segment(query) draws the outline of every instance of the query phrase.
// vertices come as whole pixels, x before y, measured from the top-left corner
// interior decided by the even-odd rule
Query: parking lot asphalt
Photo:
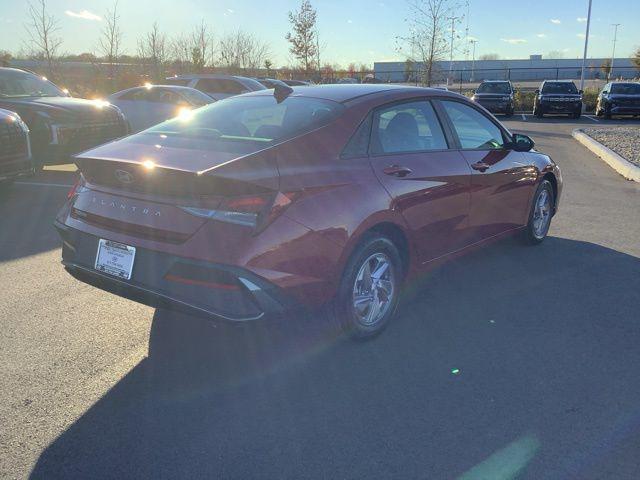
[[[535,118],[529,115],[504,121],[511,130],[532,136],[539,150],[550,154],[562,167],[565,185],[561,208],[544,245],[528,248],[510,239],[451,262],[410,285],[396,321],[378,338],[365,342],[346,341],[317,317],[292,315],[274,324],[259,323],[236,329],[144,307],[74,281],[60,266],[60,245],[51,223],[73,179],[73,172],[47,172],[14,186],[0,201],[0,477],[50,479],[95,478],[260,478],[591,479],[640,479],[640,195],[640,184],[626,181],[570,137],[573,127],[599,124],[595,119]],[[607,123],[640,124],[633,120]]]

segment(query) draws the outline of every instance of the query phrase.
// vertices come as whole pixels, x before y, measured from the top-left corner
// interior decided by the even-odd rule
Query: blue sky
[[[476,54],[497,53],[503,58],[526,58],[529,54],[561,51],[566,59],[582,56],[587,0],[471,0],[469,35],[478,40]],[[169,35],[189,30],[203,19],[210,24],[218,36],[237,29],[251,32],[270,44],[273,62],[279,67],[290,60],[284,35],[288,30],[287,11],[296,8],[299,2],[290,0],[120,0],[120,7],[125,49],[134,53],[137,37],[156,20]],[[405,0],[311,0],[318,11],[322,42],[326,44],[323,60],[345,64],[352,62],[372,63],[377,60],[402,59],[396,50],[396,36],[406,31],[405,20],[408,13]],[[593,0],[592,23],[589,57],[606,57],[611,55],[613,30],[612,23],[621,23],[615,56],[628,56],[640,43],[640,0],[617,0],[613,9],[610,0]],[[63,50],[70,53],[94,51],[103,22],[92,17],[103,16],[114,0],[47,0],[48,8],[60,21]],[[0,0],[0,50],[19,51],[26,39],[24,26],[27,16],[27,1]],[[461,8],[459,14],[465,14],[465,8]]]

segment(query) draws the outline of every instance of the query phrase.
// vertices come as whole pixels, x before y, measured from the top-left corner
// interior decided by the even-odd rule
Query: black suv
[[[614,115],[640,115],[640,83],[624,82],[612,82],[604,86],[598,97],[596,108],[596,115],[609,119]]]
[[[105,102],[73,98],[44,77],[40,77],[31,72],[12,68],[0,68],[0,107],[17,113],[29,127],[32,152],[35,166],[39,167],[45,164],[67,163],[72,155],[127,134],[129,130],[128,123],[118,108]]]
[[[514,112],[514,88],[510,81],[495,80],[488,80],[482,82],[474,92],[471,100],[481,105],[489,111],[493,113],[503,113],[507,116],[511,116]]]
[[[568,114],[573,118],[580,118],[583,106],[582,99],[583,90],[578,90],[573,81],[552,80],[545,80],[535,92],[536,94],[534,105],[533,114],[541,119],[545,114]]]
[[[28,175],[33,173],[29,140],[29,130],[27,126],[16,113],[0,109],[0,186],[8,184],[17,177],[24,175]]]

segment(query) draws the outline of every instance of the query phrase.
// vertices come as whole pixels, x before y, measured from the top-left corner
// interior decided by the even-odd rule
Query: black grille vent
[[[27,134],[17,122],[13,121],[0,121],[0,161],[7,161],[26,156],[28,153],[28,147]]]

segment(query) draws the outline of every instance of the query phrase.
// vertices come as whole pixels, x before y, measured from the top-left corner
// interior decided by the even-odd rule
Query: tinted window
[[[119,96],[119,100],[134,101],[149,101],[150,96],[151,92],[149,89],[143,88],[139,88],[137,89],[131,90]]]
[[[447,145],[444,134],[431,104],[426,101],[417,101],[419,102],[404,103],[385,108],[377,111],[374,117],[374,124],[372,136],[372,153],[395,153],[446,149]]]
[[[238,94],[250,91],[237,81],[228,79],[200,79],[197,84],[197,88],[203,91],[211,93]]]
[[[180,94],[185,97],[188,102],[192,105],[197,107],[205,105],[211,103],[212,99],[208,96],[197,90],[193,89],[183,89],[185,90],[180,90]]]
[[[158,103],[173,104],[177,104],[184,101],[180,96],[173,91],[161,88],[153,88],[150,92],[150,101]]]
[[[317,99],[290,97],[278,104],[273,96],[259,96],[247,98],[237,97],[214,103],[194,111],[191,116],[174,119],[153,127],[145,132],[174,136],[206,139],[221,145],[225,143],[252,143],[262,145],[306,132],[332,121],[343,111],[344,107],[339,103]]]
[[[191,81],[190,79],[169,78],[167,78],[164,83],[168,85],[187,86],[188,86]]]
[[[344,158],[350,158],[367,155],[368,152],[370,135],[372,120],[372,115],[368,115],[364,121],[360,125],[345,147],[341,155]]]
[[[549,94],[577,94],[578,90],[573,82],[545,82],[542,89],[542,93]]]
[[[503,147],[504,141],[501,130],[487,117],[475,109],[469,106],[458,102],[446,101],[441,101],[452,123],[461,145],[462,149],[498,149]]]
[[[640,84],[628,83],[630,84],[612,84],[610,92],[615,94],[636,95],[640,95]]]
[[[5,70],[0,72],[0,97],[25,97],[34,96],[38,97],[55,96],[65,96],[65,94],[52,83],[42,77],[37,76],[31,73],[15,70]]]
[[[475,92],[480,93],[484,93],[507,94],[511,94],[511,87],[509,83],[505,82],[489,82],[487,83],[482,83]]]

